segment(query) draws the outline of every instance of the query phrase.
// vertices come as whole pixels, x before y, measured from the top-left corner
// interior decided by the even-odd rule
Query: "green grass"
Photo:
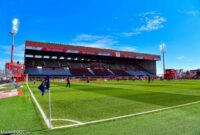
[[[84,82],[72,82],[72,85],[70,89],[65,87],[65,83],[59,82],[51,82],[52,107],[52,118],[62,118],[71,119],[83,122],[85,122],[119,116],[152,110],[162,108],[198,101],[200,101],[200,81],[196,80],[192,80],[190,81],[155,81],[149,85],[146,81],[106,81],[108,82],[101,81],[88,83]],[[0,130],[14,130],[19,129],[29,131],[33,134],[37,135],[40,134],[61,135],[65,134],[72,135],[115,135],[119,135],[123,134],[130,135],[134,134],[139,135],[199,135],[200,131],[199,125],[200,123],[200,104],[196,104],[169,110],[122,119],[77,127],[54,130],[48,130],[37,109],[30,98],[25,86],[23,90],[25,94],[19,97],[4,99],[0,99]],[[29,85],[46,114],[48,114],[48,95],[47,92],[43,98],[40,92],[37,88],[40,83],[34,84],[30,81]],[[53,125],[56,126],[71,124],[71,122],[59,121],[53,121]]]
[[[40,132],[39,131],[40,135],[64,135],[62,134],[71,135],[198,135],[200,134],[200,130],[199,126],[200,122],[200,113],[199,115],[200,105],[198,104],[194,105],[193,105],[176,109],[169,110],[156,113],[154,113],[146,115],[141,115],[141,116],[124,119],[113,121],[102,123],[73,128],[67,129],[62,129],[50,131],[46,131]],[[39,133],[34,133],[32,134],[36,135]]]
[[[65,87],[65,83],[57,82],[51,83],[52,107],[52,118],[63,118],[75,120],[82,122],[85,122],[103,119],[119,116],[142,112],[162,108],[183,104],[198,101],[200,101],[200,90],[199,81],[170,81],[172,82],[164,81],[155,81],[149,85],[146,81],[135,81],[137,82],[129,81],[110,81],[108,82],[92,82],[88,84],[84,82],[72,83],[72,87],[70,89]],[[38,84],[34,85],[30,83],[30,86],[33,91],[46,114],[48,114],[48,93],[42,98],[41,93],[37,88]]]
[[[43,125],[43,120],[39,116],[33,103],[25,86],[23,89],[24,94],[21,96],[13,97],[2,99],[0,99],[0,130],[3,131],[25,130],[28,131],[33,132],[46,128],[44,124]],[[7,87],[7,90],[11,89],[9,88],[11,87]]]

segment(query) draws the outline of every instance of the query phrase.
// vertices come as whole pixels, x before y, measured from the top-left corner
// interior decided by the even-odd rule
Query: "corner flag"
[[[51,103],[50,88],[50,77],[48,76],[46,76],[40,85],[39,87],[38,85],[38,89],[42,92],[42,96],[44,96],[45,90],[48,90],[49,100],[48,99],[49,104],[48,102],[49,106],[49,123],[48,128],[51,129],[52,128],[51,117]]]
[[[50,81],[49,76],[46,76],[38,88],[42,93],[42,95],[43,97],[46,89],[49,90],[50,86]]]

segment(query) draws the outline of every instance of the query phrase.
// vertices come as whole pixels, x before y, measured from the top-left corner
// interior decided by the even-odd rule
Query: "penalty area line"
[[[60,126],[54,127],[53,126],[52,130],[55,129],[65,128],[76,127],[86,125],[100,123],[104,122],[117,120],[120,119],[132,117],[136,116],[140,116],[141,115],[154,113],[159,112],[166,110],[174,109],[182,107],[191,105],[200,103],[200,101],[196,101],[194,102],[193,102],[182,104],[169,107],[162,108],[148,111],[136,113],[127,115],[120,116],[108,118],[107,119],[103,119],[92,121],[85,122],[74,124]]]

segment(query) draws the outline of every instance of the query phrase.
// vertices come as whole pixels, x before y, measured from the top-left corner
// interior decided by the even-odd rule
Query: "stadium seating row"
[[[79,68],[61,69],[48,69],[42,68],[44,69],[31,68],[27,68],[26,73],[30,75],[46,75],[63,76],[109,76],[113,75],[122,76],[147,76],[151,75],[150,73],[143,71],[132,71],[134,70],[125,71],[121,69],[99,69],[83,68]]]
[[[34,75],[50,75],[63,76],[67,76],[65,75],[70,76],[71,74],[69,70],[70,69],[42,69],[32,68],[28,68],[26,71],[27,74]]]
[[[136,63],[134,66],[127,64],[129,63],[125,64],[115,63],[114,65],[112,62],[112,64],[96,62],[95,63],[93,62],[89,62],[75,61],[71,61],[55,60],[54,59],[52,60],[36,59],[31,59],[26,62],[26,67],[35,67],[39,66],[46,67],[50,67],[48,68],[54,67],[56,68],[61,67],[78,68],[87,68],[91,67],[89,68],[102,67],[108,69],[113,69],[111,68],[118,69],[137,69],[138,67]]]
[[[35,59],[31,59],[26,62],[26,73],[27,73],[31,75],[45,75],[64,76],[110,76],[114,75],[119,76],[148,76],[153,75],[145,69],[143,67],[136,63],[131,63],[133,64],[127,63],[120,63],[112,62],[108,63],[89,61],[66,60],[57,59],[53,59],[49,60],[36,58]]]

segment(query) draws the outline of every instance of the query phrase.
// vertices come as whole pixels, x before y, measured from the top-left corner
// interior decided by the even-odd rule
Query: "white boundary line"
[[[84,125],[99,123],[109,121],[116,120],[120,119],[125,118],[136,116],[147,114],[158,112],[166,110],[178,108],[194,104],[200,103],[200,101],[197,101],[189,103],[173,106],[164,108],[152,110],[144,112],[137,113],[133,114],[126,115],[115,117],[104,119],[92,121],[82,123],[78,124],[80,123],[67,125],[62,126],[54,127],[51,129],[56,129],[65,128],[74,127]]]
[[[49,120],[45,114],[42,108],[35,97],[30,88],[28,84],[26,84],[33,99],[35,103],[43,118],[47,126],[50,127]]]
[[[68,119],[50,119],[53,121],[67,121],[79,124],[84,124],[82,122],[74,120]]]
[[[0,87],[2,87],[8,84],[9,83],[4,83],[6,84],[1,84]]]
[[[4,89],[6,87],[0,86],[0,89]]]

